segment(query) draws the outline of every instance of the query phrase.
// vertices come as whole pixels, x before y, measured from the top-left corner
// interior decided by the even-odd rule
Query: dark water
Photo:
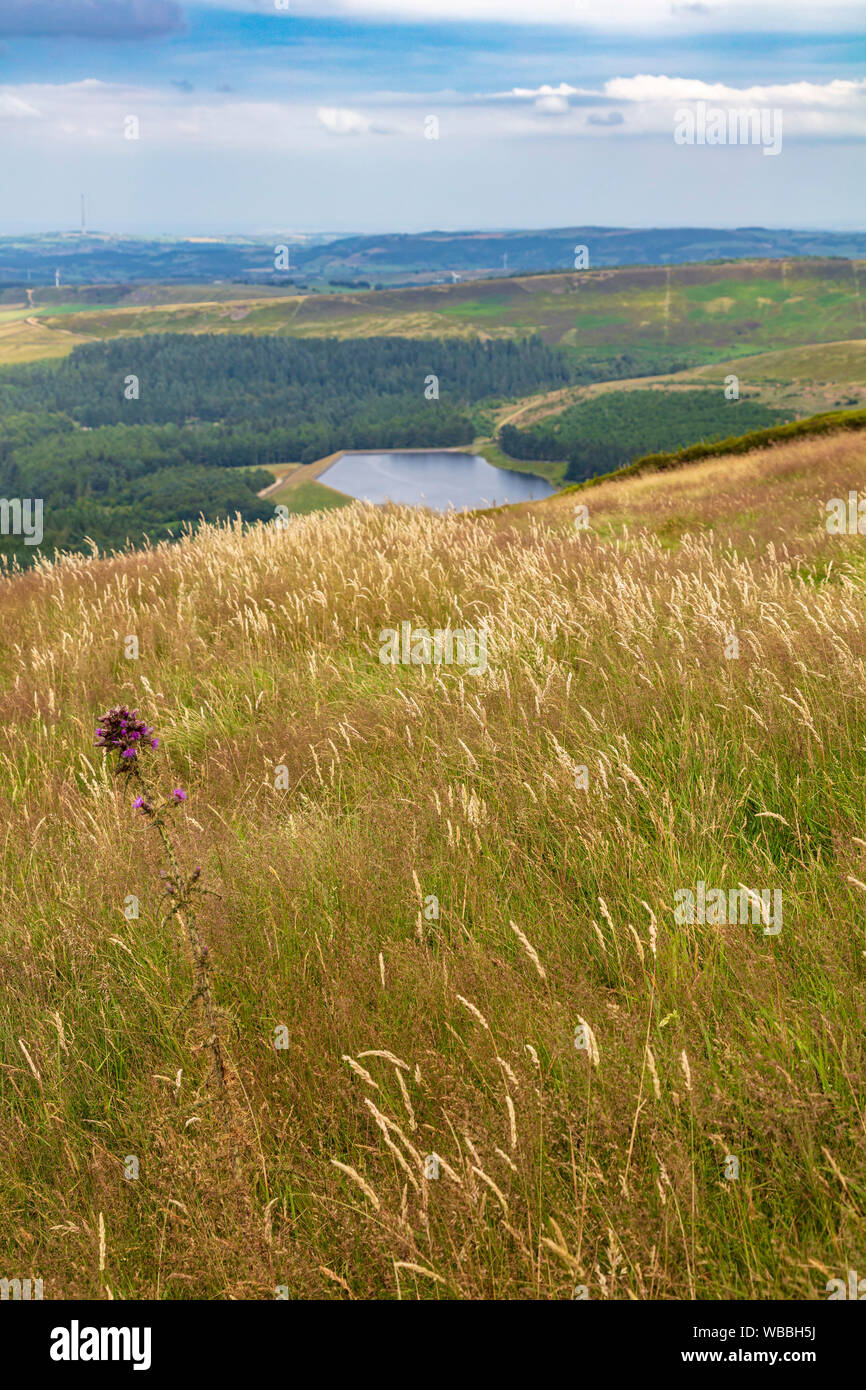
[[[412,505],[424,505],[435,510],[474,508],[539,499],[550,495],[556,490],[541,477],[499,469],[475,454],[437,450],[421,450],[389,453],[346,453],[319,476],[321,482],[357,498],[375,503],[390,501]]]

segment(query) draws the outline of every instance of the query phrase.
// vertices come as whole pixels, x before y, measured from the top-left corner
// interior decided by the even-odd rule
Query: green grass
[[[566,463],[562,461],[533,460],[529,461],[513,459],[507,455],[494,443],[484,441],[473,445],[471,451],[479,455],[495,467],[542,477],[555,486],[559,486],[564,478]]]
[[[300,518],[288,528],[206,528],[190,541],[106,560],[83,558],[1,581],[4,620],[0,634],[0,946],[4,986],[0,1000],[0,1240],[6,1277],[44,1277],[46,1298],[272,1299],[278,1284],[298,1298],[568,1300],[584,1284],[591,1299],[824,1299],[827,1280],[866,1267],[866,1136],[863,1129],[866,834],[866,578],[862,538],[827,535],[822,503],[864,480],[864,436],[849,432],[789,439],[768,450],[600,484],[587,499],[590,528],[575,529],[573,495],[478,517],[352,506]],[[198,924],[211,954],[229,1075],[229,1118],[217,1107],[207,1044],[181,931],[166,915],[160,843],[92,742],[96,716],[124,700],[159,727],[152,778],[189,793],[173,820],[182,864],[203,866]],[[382,628],[478,625],[489,621],[488,671],[381,664]],[[783,929],[676,921],[676,893],[697,883],[782,892]],[[423,1176],[430,1153],[447,1163],[436,1180]],[[125,655],[126,634],[139,637],[138,659]],[[585,1022],[595,1046],[574,1046]]]
[[[271,495],[275,505],[285,506],[291,515],[306,515],[315,511],[338,509],[352,503],[352,498],[316,480],[306,480],[280,490]]]

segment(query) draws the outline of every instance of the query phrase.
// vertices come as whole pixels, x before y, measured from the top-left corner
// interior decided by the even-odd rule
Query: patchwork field
[[[471,516],[352,505],[275,526],[206,528],[192,540],[104,560],[76,557],[0,581],[0,812],[3,820],[0,1033],[0,1238],[7,1274],[44,1277],[46,1298],[271,1299],[279,1285],[293,1298],[826,1299],[827,1281],[866,1267],[866,999],[865,565],[862,536],[827,534],[825,502],[866,486],[866,441],[846,433],[614,483],[501,513]],[[173,803],[162,815],[180,859],[175,879],[151,820],[93,740],[98,717],[111,705],[128,704],[157,729],[159,749],[141,754],[145,778]],[[487,633],[486,668],[381,664],[382,632],[404,624]],[[746,915],[685,920],[676,906],[704,883]],[[193,994],[203,978],[213,992],[211,1016]],[[211,1069],[217,1038],[226,1090]],[[181,917],[165,887],[182,882]]]
[[[88,308],[64,304],[62,315],[50,306],[7,306],[9,330],[7,353],[13,352],[16,339],[11,327],[35,316],[46,333],[73,333],[76,340],[162,332],[218,332],[350,337],[391,335],[429,337],[452,336],[522,337],[537,332],[549,343],[567,345],[587,363],[627,349],[639,371],[670,370],[675,353],[683,366],[715,361],[729,355],[865,336],[863,295],[864,261],[806,259],[656,267],[629,267],[364,293],[296,296],[255,296],[227,302],[179,302],[148,307]],[[57,351],[71,351],[71,340]]]

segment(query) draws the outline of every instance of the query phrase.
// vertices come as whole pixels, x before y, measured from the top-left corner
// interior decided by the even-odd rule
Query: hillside
[[[726,399],[724,391],[705,386],[698,389],[622,390],[596,394],[578,401],[528,429],[502,424],[496,440],[503,451],[513,459],[562,461],[567,464],[565,479],[580,480],[600,475],[644,455],[715,440],[741,436],[753,430],[780,424],[790,417],[751,398]]]
[[[512,272],[544,272],[573,267],[576,245],[587,245],[593,267],[694,262],[714,260],[806,256],[863,256],[866,252],[866,238],[862,233],[810,232],[749,227],[730,229],[684,227],[655,229],[579,226],[546,230],[514,230],[451,232],[437,231],[415,234],[344,237],[301,249],[296,259],[299,267],[306,275],[363,274],[374,276],[457,271],[472,274],[499,274],[505,265]]]
[[[851,434],[804,440],[482,516],[352,506],[251,530],[208,528],[194,539],[105,560],[78,557],[0,581],[0,812],[3,818],[0,1235],[10,1269],[39,1270],[48,1297],[237,1298],[398,1298],[627,1299],[824,1299],[827,1280],[865,1267],[866,717],[863,713],[865,568],[861,537],[827,534],[825,502],[864,486],[866,441]],[[161,741],[141,758],[169,799],[183,872],[202,866],[196,921],[210,955],[194,957],[215,991],[214,1035],[202,1025],[182,930],[169,918],[159,838],[93,739],[98,716],[119,703],[140,710]],[[487,629],[486,667],[381,664],[384,629]],[[678,909],[702,884],[734,896],[734,921],[684,920]],[[225,1102],[208,1065],[217,1035],[228,1075]],[[747,894],[768,894],[764,921]]]
[[[555,416],[576,403],[613,391],[640,389],[684,390],[712,385],[723,394],[727,377],[734,372],[741,396],[771,406],[808,414],[843,406],[862,406],[866,401],[866,338],[834,343],[817,343],[771,352],[750,354],[673,373],[597,382],[547,393],[501,408],[497,424],[510,423],[524,428]]]
[[[264,284],[273,280],[276,244],[287,246],[290,265],[276,278],[295,276],[325,284],[334,277],[365,282],[422,281],[455,273],[480,276],[510,272],[539,273],[573,267],[576,245],[588,245],[593,266],[675,263],[744,258],[859,257],[866,255],[866,237],[863,233],[745,227],[737,228],[633,228],[574,226],[549,229],[444,231],[403,234],[390,233],[343,236],[276,232],[269,237],[144,237],[79,232],[0,237],[0,288],[26,283],[36,291],[53,286],[57,270],[64,286],[74,289],[98,281],[127,293],[148,282],[167,281],[177,284],[212,281],[222,284],[238,279]]]
[[[642,266],[356,293],[258,296],[254,289],[243,299],[110,307],[52,303],[7,305],[0,313],[0,361],[31,360],[44,342],[44,356],[68,352],[82,341],[148,333],[247,333],[339,338],[372,336],[521,338],[536,331],[549,344],[566,346],[594,380],[599,367],[620,359],[617,376],[664,372],[747,354],[864,336],[863,261],[805,259],[744,261],[710,265]]]
[[[127,295],[154,281],[168,281],[177,286],[213,281],[223,293],[232,280],[264,285],[276,279],[300,278],[326,285],[337,277],[359,284],[448,278],[450,274],[499,275],[505,270],[534,273],[569,269],[574,263],[575,246],[588,246],[592,265],[677,264],[694,261],[831,256],[866,256],[866,235],[861,232],[828,232],[762,227],[559,227],[456,232],[439,231],[347,236],[274,233],[270,236],[139,236],[68,232],[27,236],[0,236],[0,288],[28,283],[37,295],[53,292],[55,271],[60,271],[61,287],[75,289],[101,281]],[[288,248],[288,268],[274,272],[276,245]]]

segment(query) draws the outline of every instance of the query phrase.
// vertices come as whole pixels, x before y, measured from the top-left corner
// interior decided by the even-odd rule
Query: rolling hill
[[[68,233],[0,237],[0,292],[5,285],[51,286],[59,270],[63,285],[75,287],[101,282],[122,288],[124,293],[147,282],[187,283],[242,280],[263,284],[295,277],[325,285],[340,278],[362,283],[428,281],[462,274],[473,278],[510,273],[540,273],[573,268],[576,246],[587,246],[593,267],[765,258],[866,257],[866,233],[762,228],[620,228],[589,225],[537,230],[503,229],[344,236],[276,232],[268,237],[139,237],[101,233]],[[288,249],[288,267],[275,271],[275,249],[280,244]]]
[[[2,311],[0,347],[6,361],[16,352],[32,355],[42,340],[47,355],[69,352],[79,341],[158,332],[271,334],[293,336],[521,337],[538,332],[548,343],[568,347],[590,375],[599,364],[623,357],[621,375],[654,373],[709,363],[733,356],[864,337],[864,262],[839,260],[766,261],[596,270],[354,294],[308,295],[106,308],[73,305],[9,306]]]

